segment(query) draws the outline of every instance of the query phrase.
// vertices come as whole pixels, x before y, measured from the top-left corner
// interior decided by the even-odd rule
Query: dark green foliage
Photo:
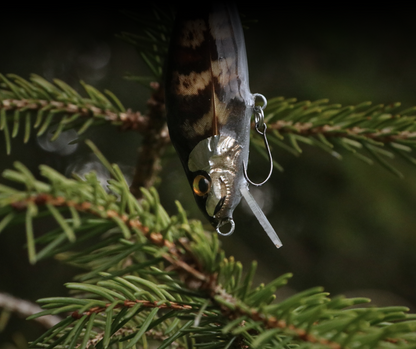
[[[136,22],[141,34],[135,34],[123,32],[117,36],[123,40],[134,46],[152,73],[152,77],[134,76],[128,75],[126,78],[142,84],[148,88],[150,82],[156,81],[161,82],[163,70],[163,62],[168,50],[169,39],[174,20],[174,13],[173,9],[166,8],[163,10],[153,9],[153,15],[150,19],[147,14],[140,14],[125,12],[125,14]]]

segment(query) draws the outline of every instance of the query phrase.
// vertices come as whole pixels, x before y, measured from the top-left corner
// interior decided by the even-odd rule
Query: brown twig
[[[357,127],[348,128],[344,129],[339,126],[326,125],[314,127],[312,123],[308,122],[301,123],[301,122],[294,123],[290,121],[279,120],[268,125],[269,129],[278,131],[281,133],[294,133],[306,136],[321,134],[328,138],[333,137],[350,137],[359,136],[385,143],[394,142],[398,140],[416,139],[416,132],[404,131],[400,131],[395,134],[390,134],[394,131],[387,127],[375,132],[368,129]],[[252,127],[254,127],[253,123]]]
[[[11,313],[14,313],[23,318],[26,318],[43,310],[40,307],[33,303],[26,300],[21,299],[17,298],[5,293],[0,292],[0,309],[3,309]],[[62,320],[60,317],[52,315],[47,315],[33,320],[37,322],[46,328],[51,328]]]
[[[154,89],[151,97],[147,103],[149,109],[148,116],[148,131],[144,133],[144,137],[140,148],[138,152],[138,156],[136,168],[132,184],[130,190],[135,197],[140,198],[142,194],[139,187],[149,188],[153,185],[157,176],[161,169],[160,160],[167,146],[170,142],[169,133],[167,127],[165,114],[164,93],[162,85],[155,82],[150,85]]]
[[[140,133],[144,133],[147,132],[149,125],[149,117],[141,114],[139,111],[134,112],[130,108],[125,112],[121,112],[117,113],[108,109],[102,109],[90,104],[87,104],[81,107],[72,103],[52,100],[53,101],[30,99],[5,99],[0,101],[0,109],[9,110],[29,110],[38,111],[43,108],[52,108],[69,115],[73,115],[78,114],[82,117],[87,118],[97,118],[98,121],[103,119],[120,126],[122,130],[134,130]]]

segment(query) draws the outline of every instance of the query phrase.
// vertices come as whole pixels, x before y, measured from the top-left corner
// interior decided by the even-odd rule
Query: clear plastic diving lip
[[[244,186],[240,188],[240,191],[253,213],[275,246],[278,248],[282,247],[282,243],[280,239],[263,212],[249,191],[248,188]]]

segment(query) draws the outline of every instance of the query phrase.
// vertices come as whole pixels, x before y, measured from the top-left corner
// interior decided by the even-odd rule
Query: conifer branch
[[[17,112],[33,111],[38,113],[42,110],[47,110],[51,112],[61,113],[75,119],[79,117],[84,118],[100,118],[115,125],[120,125],[121,129],[126,130],[135,130],[143,134],[148,128],[148,116],[142,115],[139,111],[133,112],[130,108],[124,112],[115,112],[110,109],[102,109],[86,103],[83,107],[72,103],[67,103],[55,100],[50,100],[50,101],[39,99],[5,99],[1,101],[0,109],[4,109],[6,113],[10,111]],[[66,120],[65,124],[68,125],[67,128],[71,127],[70,122]]]
[[[118,126],[123,130],[134,130],[140,133],[147,133],[149,126],[149,116],[125,108],[117,97],[111,91],[105,91],[108,97],[93,87],[84,83],[82,85],[88,97],[83,97],[71,87],[62,81],[55,78],[54,85],[36,74],[32,74],[29,81],[10,73],[8,78],[0,74],[0,128],[5,134],[7,152],[10,153],[11,146],[10,139],[16,137],[21,129],[24,128],[24,142],[28,141],[33,130],[38,128],[37,137],[43,134],[50,128],[53,133],[51,140],[55,140],[64,130],[76,128],[78,134],[83,134],[89,127],[108,123]]]
[[[371,106],[371,102],[366,102],[353,106],[330,105],[326,99],[311,102],[307,101],[296,102],[296,99],[286,99],[281,97],[271,99],[266,110],[265,120],[267,121],[271,142],[297,156],[303,151],[298,143],[303,143],[321,148],[336,158],[341,159],[342,157],[339,151],[348,151],[367,163],[372,164],[374,159],[393,173],[401,177],[401,173],[394,168],[386,159],[392,159],[396,153],[413,164],[416,164],[416,159],[409,154],[416,148],[416,107],[400,110],[400,103]],[[264,153],[256,139],[253,145]],[[367,155],[362,153],[367,150]]]
[[[56,140],[64,130],[75,128],[78,134],[82,134],[90,127],[108,123],[119,126],[123,131],[132,130],[144,135],[143,142],[139,150],[136,169],[131,190],[137,197],[141,196],[140,186],[148,188],[152,186],[160,170],[160,160],[170,141],[165,119],[164,98],[163,88],[156,82],[149,83],[153,92],[147,104],[149,113],[143,115],[140,111],[134,112],[130,109],[126,110],[116,96],[110,92],[106,91],[109,98],[91,86],[82,83],[90,98],[83,98],[73,89],[60,80],[54,80],[54,85],[39,76],[33,74],[29,82],[15,75],[8,75],[13,81],[0,74],[0,78],[3,82],[5,88],[0,91],[0,128],[5,134],[7,153],[10,153],[11,147],[10,139],[17,136],[23,122],[25,130],[25,143],[29,140],[32,128],[38,128],[37,137],[43,134],[49,129],[53,129],[51,140]],[[8,130],[12,121],[12,131]]]
[[[393,344],[409,349],[416,344],[413,334],[416,328],[415,316],[406,315],[407,308],[403,307],[344,309],[368,301],[364,299],[329,298],[319,287],[301,292],[279,302],[273,302],[275,292],[287,283],[290,274],[283,275],[267,285],[252,288],[255,263],[244,279],[242,265],[231,258],[227,259],[219,248],[216,235],[207,235],[200,222],[189,222],[180,206],[178,215],[169,217],[160,205],[156,191],[143,190],[144,198],[139,204],[129,191],[119,169],[114,165],[112,169],[114,179],[109,182],[109,193],[97,185],[96,177],[92,174],[84,179],[69,180],[43,165],[41,172],[50,184],[35,180],[30,172],[20,164],[15,163],[16,171],[5,171],[6,178],[25,184],[28,189],[21,191],[5,186],[0,186],[0,227],[4,228],[46,213],[54,217],[59,227],[36,239],[28,237],[28,249],[35,251],[35,244],[47,244],[46,248],[33,256],[58,256],[61,260],[85,269],[85,273],[78,276],[76,282],[65,284],[74,296],[39,299],[45,310],[29,318],[72,312],[70,316],[60,322],[31,345],[35,348],[64,346],[84,348],[92,344],[106,347],[116,343],[127,349],[139,342],[143,344],[156,333],[162,334],[161,349],[174,342],[181,346],[191,339],[205,345],[263,348],[276,347],[283,343],[300,345],[304,343],[313,348],[337,349],[367,345],[386,349]],[[73,231],[73,237],[81,240],[91,232],[95,242],[88,251],[72,252],[78,240],[62,245],[63,241],[72,239],[68,229]],[[71,218],[66,218],[60,213],[62,208],[72,208]],[[33,234],[32,224],[26,224],[28,230]],[[81,228],[90,222],[89,229]],[[76,220],[84,222],[77,227]],[[88,215],[99,217],[93,220]]]
[[[402,140],[416,140],[416,132],[404,131],[399,131],[392,135],[392,130],[387,128],[380,131],[372,132],[365,128],[356,127],[343,129],[339,126],[331,126],[327,125],[314,127],[312,123],[308,122],[304,123],[299,122],[295,124],[289,121],[278,121],[270,126],[270,129],[278,131],[282,133],[294,133],[306,136],[312,136],[320,134],[324,135],[326,137],[332,137],[345,138],[349,137],[353,138],[361,135],[366,138],[378,141],[382,143],[389,143]]]
[[[126,109],[112,93],[107,90],[108,98],[89,85],[83,85],[90,98],[83,98],[77,92],[60,80],[55,80],[53,85],[37,75],[32,75],[29,82],[15,75],[10,74],[8,79],[0,74],[4,87],[0,92],[0,130],[4,131],[7,151],[10,154],[10,139],[17,136],[20,129],[24,128],[24,142],[28,141],[32,128],[38,128],[37,136],[41,135],[49,128],[53,127],[52,141],[63,131],[75,127],[79,135],[92,126],[107,123],[118,125],[123,130],[134,130],[144,135],[143,142],[139,151],[136,169],[131,190],[138,198],[141,194],[140,187],[152,187],[160,169],[160,160],[170,142],[165,120],[165,111],[163,89],[159,82],[149,82],[153,92],[147,104],[148,110],[146,114]],[[416,159],[411,154],[416,144],[415,107],[399,111],[400,103],[373,106],[368,102],[353,106],[330,105],[327,100],[295,102],[297,100],[280,97],[271,99],[266,110],[266,118],[272,143],[296,155],[300,154],[302,150],[299,144],[303,143],[318,147],[339,159],[342,158],[340,151],[348,151],[370,165],[375,160],[395,174],[401,177],[401,173],[394,168],[388,160],[397,155],[416,165]],[[252,146],[266,156],[259,139],[253,138]],[[281,170],[281,166],[275,161],[275,166]]]

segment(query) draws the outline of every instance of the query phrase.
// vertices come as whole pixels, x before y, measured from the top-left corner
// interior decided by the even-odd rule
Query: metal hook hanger
[[[235,229],[235,224],[233,219],[231,218],[227,218],[225,219],[219,223],[216,229],[217,233],[223,236],[227,236],[232,235]],[[229,223],[231,224],[230,230],[226,233],[221,232],[220,228]]]
[[[269,173],[267,177],[263,182],[259,183],[255,183],[250,180],[248,176],[247,171],[246,165],[244,162],[243,165],[244,175],[247,181],[252,185],[257,186],[261,186],[267,182],[271,176],[273,171],[273,161],[271,151],[268,142],[266,134],[267,126],[264,122],[264,114],[263,110],[267,105],[267,99],[263,95],[255,93],[253,97],[258,97],[262,98],[264,102],[263,106],[254,106],[255,120],[255,126],[256,132],[263,136],[264,140],[265,147],[267,151],[270,164],[270,168]],[[260,128],[264,128],[261,132]]]

